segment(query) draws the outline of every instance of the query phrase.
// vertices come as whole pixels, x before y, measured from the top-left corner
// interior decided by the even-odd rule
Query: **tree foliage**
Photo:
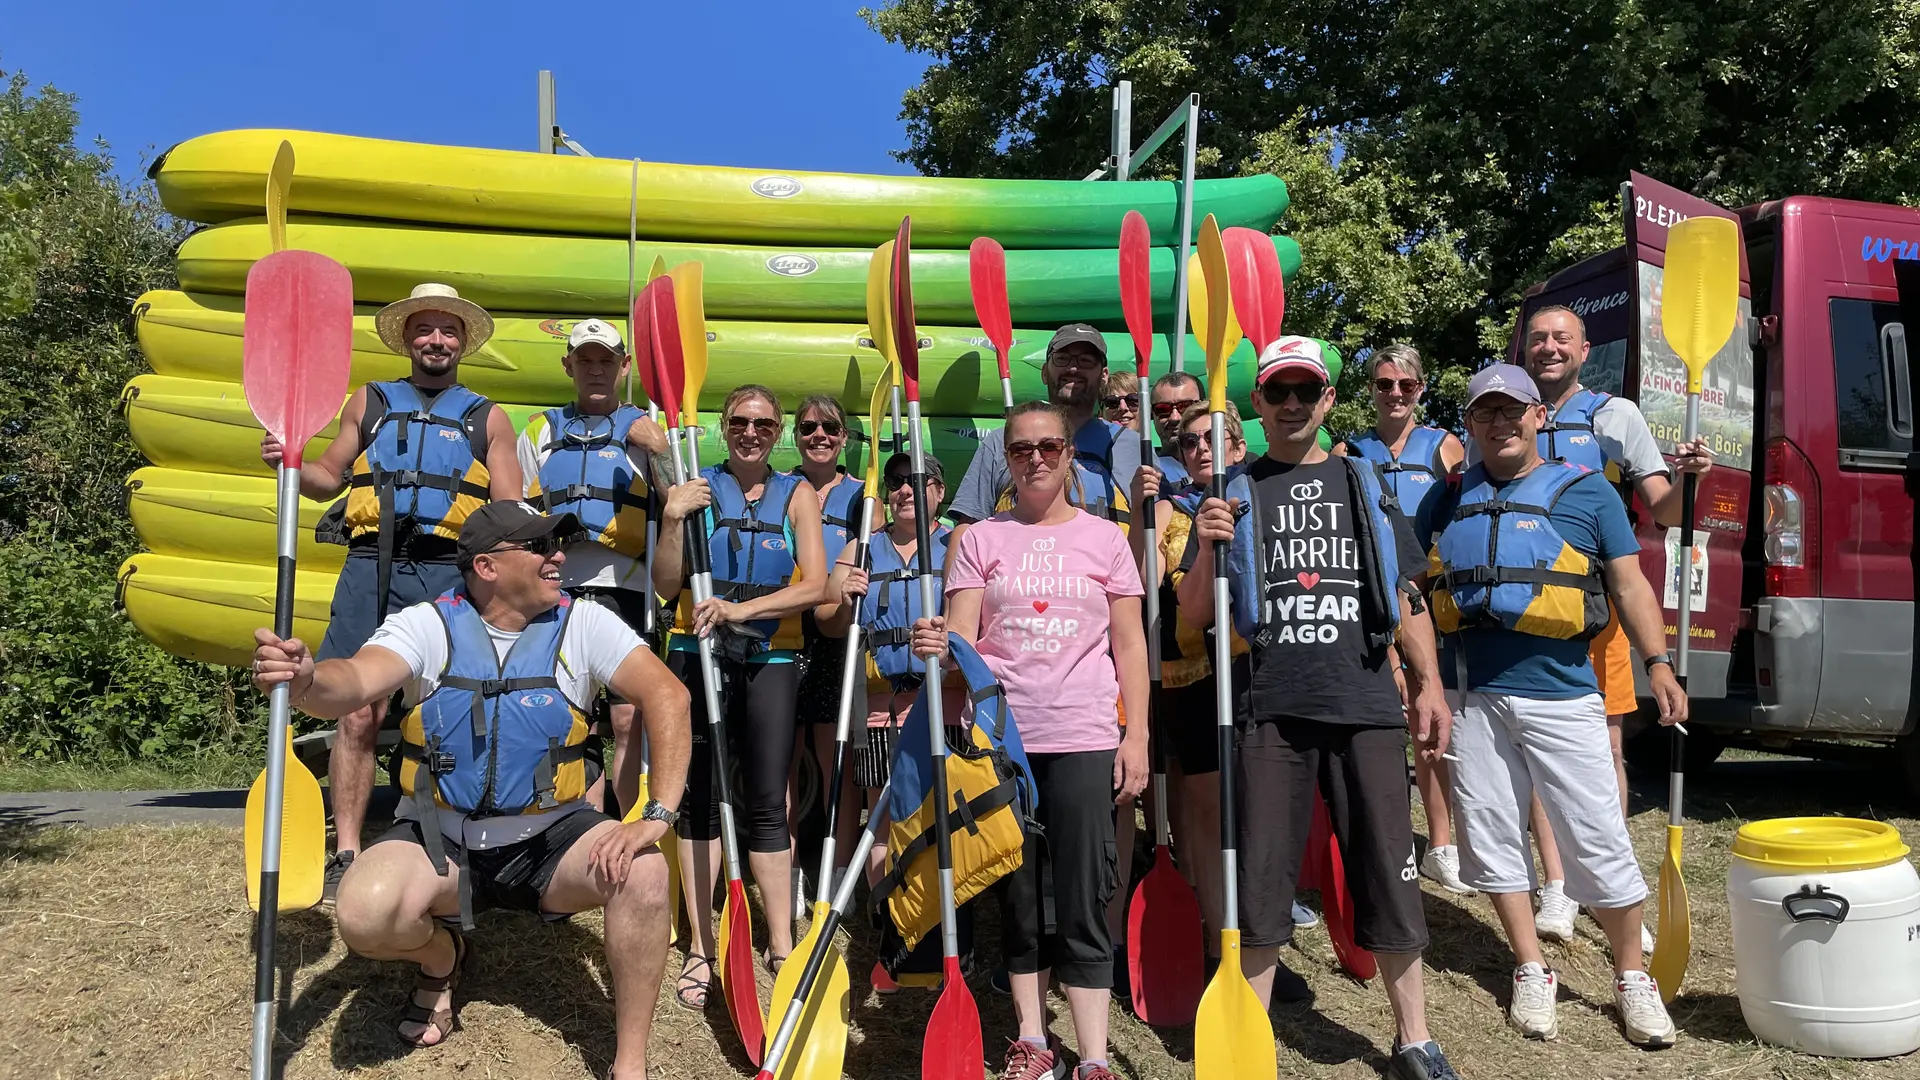
[[[1136,120],[1153,123],[1189,92],[1201,93],[1202,175],[1274,170],[1294,185],[1294,205],[1280,227],[1301,240],[1307,261],[1299,275],[1314,297],[1297,307],[1301,330],[1362,348],[1406,337],[1446,363],[1486,355],[1504,337],[1522,289],[1574,255],[1618,242],[1618,185],[1633,167],[1729,206],[1801,192],[1905,203],[1920,197],[1920,0],[1584,0],[1548,5],[1525,0],[1176,2],[1172,0],[899,0],[863,14],[880,34],[931,62],[902,103],[910,141],[900,158],[931,174],[1078,177],[1107,155],[1109,86],[1131,79]]]
[[[171,755],[234,742],[259,700],[234,673],[169,657],[143,639],[113,606],[117,564],[138,547],[125,507],[124,480],[142,462],[117,411],[121,387],[145,367],[132,335],[128,312],[142,291],[172,283],[172,253],[182,229],[163,214],[149,187],[131,188],[117,179],[104,147],[86,150],[76,144],[77,115],[73,98],[47,87],[34,93],[23,73],[0,76],[0,342],[0,749],[33,757]]]

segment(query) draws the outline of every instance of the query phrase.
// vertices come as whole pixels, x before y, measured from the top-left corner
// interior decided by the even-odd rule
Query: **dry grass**
[[[27,829],[0,824],[0,1073],[5,1078],[234,1076],[244,1069],[252,973],[237,831],[211,828]],[[1730,762],[1693,788],[1687,869],[1696,920],[1688,986],[1674,1010],[1684,1038],[1673,1050],[1648,1054],[1626,1046],[1612,1016],[1607,958],[1589,922],[1581,939],[1552,953],[1564,976],[1561,1039],[1552,1045],[1527,1044],[1503,1026],[1509,963],[1485,901],[1429,894],[1427,909],[1433,936],[1427,985],[1434,1027],[1464,1077],[1580,1078],[1679,1077],[1739,1080],[1885,1080],[1920,1076],[1920,1059],[1854,1063],[1810,1058],[1755,1044],[1743,1025],[1735,996],[1724,887],[1731,833],[1746,818],[1822,812],[1884,817],[1906,810],[1892,782],[1859,767],[1769,760]],[[280,1048],[287,1077],[358,1075],[431,1080],[603,1076],[614,1047],[597,916],[549,927],[523,916],[483,915],[478,950],[463,987],[462,1029],[444,1049],[406,1055],[390,1033],[408,985],[404,971],[346,955],[324,917],[312,912],[284,920],[279,950],[292,986],[282,1004]],[[1314,931],[1287,958],[1319,992],[1317,1006],[1275,1009],[1283,1076],[1376,1077],[1393,1030],[1383,994],[1340,977],[1324,932]],[[931,995],[909,990],[884,1001],[862,993],[870,955],[862,941],[854,945],[856,1029],[847,1074],[863,1077],[913,1076]],[[664,987],[651,1051],[659,1075],[680,1078],[751,1075],[720,1010],[703,1017],[674,1007]],[[1188,1032],[1155,1033],[1113,1009],[1115,1066],[1129,1078],[1190,1077]],[[1635,833],[1650,875],[1657,872],[1664,817],[1652,804],[1636,804]],[[1011,1026],[1009,1004],[978,984],[991,1053]],[[1894,818],[1910,837],[1920,836],[1920,821]],[[1064,1005],[1055,999],[1057,1027],[1065,1028]]]

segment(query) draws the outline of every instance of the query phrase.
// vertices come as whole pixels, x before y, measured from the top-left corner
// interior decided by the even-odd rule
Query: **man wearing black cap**
[[[1091,512],[1127,525],[1128,485],[1133,485],[1140,466],[1138,440],[1123,429],[1097,415],[1107,370],[1107,348],[1103,335],[1088,324],[1076,323],[1060,328],[1051,339],[1041,373],[1051,403],[1063,409],[1074,428],[1075,457],[1082,491],[1076,503]],[[949,514],[956,522],[954,543],[969,524],[991,517],[1012,481],[1005,458],[1003,430],[987,431],[955,495]]]
[[[438,1045],[454,1030],[454,992],[476,908],[496,907],[535,911],[552,918],[604,906],[607,956],[615,995],[617,1046],[613,1077],[644,1078],[646,1047],[669,937],[666,863],[655,846],[676,818],[690,754],[689,694],[630,628],[604,607],[571,602],[561,587],[564,542],[581,528],[572,513],[550,518],[523,502],[494,502],[469,514],[456,545],[463,587],[391,615],[353,656],[315,663],[306,643],[256,630],[255,683],[263,691],[287,682],[293,704],[316,718],[334,718],[403,690],[406,714],[398,779],[404,795],[400,820],[351,864],[341,883],[335,912],[347,947],[371,959],[404,960],[420,965],[409,1008],[396,1027],[400,1039],[417,1046]],[[625,824],[588,807],[579,742],[586,736],[586,706],[603,686],[637,705],[649,742],[651,800]]]

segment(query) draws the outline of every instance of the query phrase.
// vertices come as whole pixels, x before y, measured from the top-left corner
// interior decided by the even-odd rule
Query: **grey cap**
[[[1490,395],[1501,395],[1526,404],[1539,404],[1542,400],[1534,380],[1523,368],[1512,364],[1500,363],[1486,367],[1472,377],[1469,384],[1467,404],[1469,408],[1481,398]]]
[[[1054,353],[1065,346],[1076,343],[1084,343],[1094,347],[1104,363],[1108,354],[1107,346],[1104,336],[1091,325],[1083,323],[1075,323],[1061,327],[1052,337],[1045,352],[1049,359]]]

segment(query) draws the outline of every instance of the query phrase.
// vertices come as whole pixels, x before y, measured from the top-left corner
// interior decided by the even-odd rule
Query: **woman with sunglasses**
[[[1101,414],[1102,418],[1122,428],[1131,428],[1135,426],[1140,407],[1139,378],[1134,372],[1116,371],[1108,374],[1105,388],[1101,398]]]
[[[1002,1076],[1022,1080],[1056,1076],[1058,1048],[1047,1037],[1045,997],[1049,972],[1061,983],[1068,1001],[1080,1059],[1075,1080],[1113,1080],[1107,1065],[1107,1018],[1115,971],[1105,909],[1118,881],[1114,807],[1132,802],[1147,780],[1147,725],[1119,726],[1118,709],[1146,716],[1148,677],[1140,577],[1125,534],[1116,525],[1079,509],[1069,498],[1074,469],[1069,421],[1056,405],[1032,402],[1014,407],[1007,420],[1005,446],[1014,486],[1013,506],[973,525],[955,541],[948,571],[946,615],[916,621],[912,641],[918,656],[946,656],[948,629],[973,643],[999,680],[1017,717],[1037,785],[1039,830],[1028,835],[1022,865],[1005,879],[1001,929],[1019,1034],[1008,1046]],[[1050,871],[1054,929],[1047,931],[1041,880]]]
[[[822,601],[827,585],[818,499],[799,474],[772,470],[768,459],[783,430],[779,398],[764,386],[746,385],[726,398],[721,415],[728,459],[705,469],[693,482],[704,488],[704,497],[683,501],[704,505],[715,596],[695,605],[686,584],[684,517],[676,515],[676,500],[669,497],[655,553],[655,584],[662,598],[680,594],[675,623],[669,641],[668,667],[688,686],[694,702],[693,751],[681,829],[682,876],[688,912],[710,913],[720,861],[718,815],[696,637],[715,637],[727,736],[742,778],[747,811],[743,831],[751,875],[761,888],[769,935],[767,966],[775,970],[793,948],[791,856],[786,797],[795,737],[795,717],[802,638],[800,614]],[[704,1009],[713,973],[715,933],[711,917],[693,919],[694,939],[675,993],[682,1006]]]
[[[1373,430],[1347,438],[1349,453],[1378,464],[1382,478],[1423,544],[1433,533],[1432,512],[1448,476],[1463,466],[1466,449],[1456,436],[1438,427],[1417,423],[1417,410],[1424,391],[1423,363],[1417,350],[1411,345],[1393,344],[1377,350],[1368,360],[1368,377],[1378,420]],[[1420,864],[1420,872],[1454,893],[1472,893],[1460,877],[1458,847],[1453,843],[1449,797],[1449,771],[1446,761],[1416,758],[1416,780],[1429,825],[1429,849]]]

